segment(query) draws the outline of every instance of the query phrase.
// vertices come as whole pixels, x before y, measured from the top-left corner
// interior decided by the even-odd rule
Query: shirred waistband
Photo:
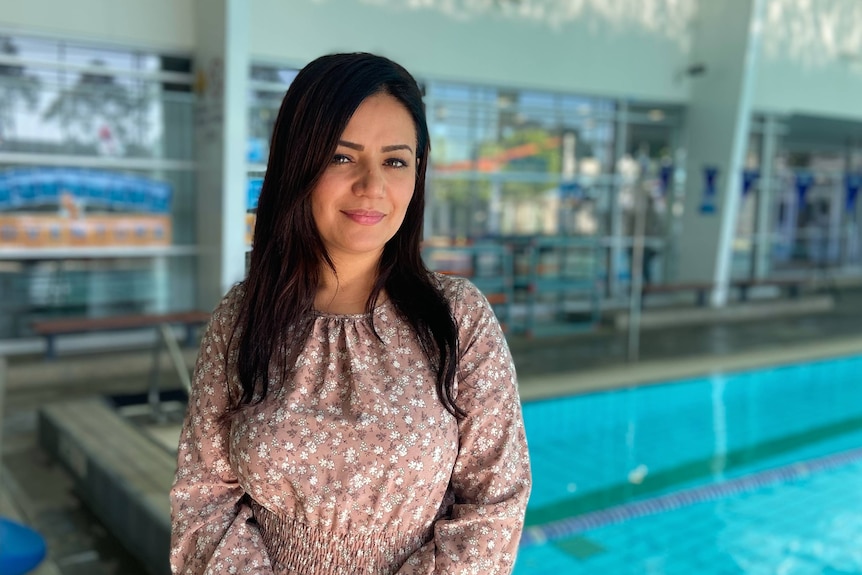
[[[283,517],[263,507],[249,496],[248,501],[277,575],[282,573],[302,575],[392,575],[416,549],[432,539],[433,526],[419,534],[393,536],[383,533],[364,534],[356,533],[341,534],[322,530],[291,517]]]

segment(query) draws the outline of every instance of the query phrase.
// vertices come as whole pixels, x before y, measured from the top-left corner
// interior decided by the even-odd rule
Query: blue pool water
[[[533,465],[534,487],[515,574],[520,575],[580,573],[625,574],[697,573],[705,575],[731,573],[831,574],[862,573],[862,357],[851,357],[524,404],[524,414]]]

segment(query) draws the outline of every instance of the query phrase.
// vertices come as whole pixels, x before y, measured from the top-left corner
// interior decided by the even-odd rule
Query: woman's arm
[[[459,451],[450,482],[450,488],[455,500],[450,516],[435,523],[434,540],[408,559],[400,573],[428,573],[502,575],[511,573],[515,561],[531,485],[530,466],[514,366],[503,333],[490,305],[474,285],[464,281],[461,297],[457,298],[454,311],[459,327],[461,354],[458,372],[456,404],[468,413],[459,423]]]
[[[229,429],[220,419],[229,407],[229,384],[227,370],[227,344],[234,327],[238,287],[233,289],[216,309],[203,338],[195,369],[187,411],[181,434],[178,453],[178,469],[171,492],[172,526],[170,562],[173,574],[192,575],[238,573],[271,575],[272,571],[266,550],[257,527],[251,519],[251,509],[241,500],[245,492],[238,482],[229,457]]]

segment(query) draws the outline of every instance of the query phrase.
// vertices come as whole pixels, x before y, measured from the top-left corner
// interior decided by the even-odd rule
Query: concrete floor
[[[832,311],[797,317],[778,317],[748,322],[721,323],[646,331],[641,336],[640,362],[627,363],[627,334],[611,330],[539,340],[510,337],[510,343],[518,370],[523,400],[685,377],[717,370],[734,370],[821,357],[862,353],[862,291],[844,291]],[[38,575],[144,575],[144,570],[111,536],[78,500],[66,471],[39,448],[36,435],[38,408],[48,403],[97,394],[141,393],[147,388],[148,351],[60,358],[51,364],[35,357],[11,357],[3,429],[3,482],[0,491],[0,514],[16,516],[45,535],[49,545],[51,562],[38,571]],[[163,375],[167,387],[178,387],[176,375],[166,370]],[[188,352],[190,362],[195,352]]]

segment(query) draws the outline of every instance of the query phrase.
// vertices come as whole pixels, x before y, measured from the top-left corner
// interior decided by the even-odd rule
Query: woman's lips
[[[372,210],[343,210],[342,213],[355,222],[362,225],[373,225],[378,223],[386,216],[383,213]]]

